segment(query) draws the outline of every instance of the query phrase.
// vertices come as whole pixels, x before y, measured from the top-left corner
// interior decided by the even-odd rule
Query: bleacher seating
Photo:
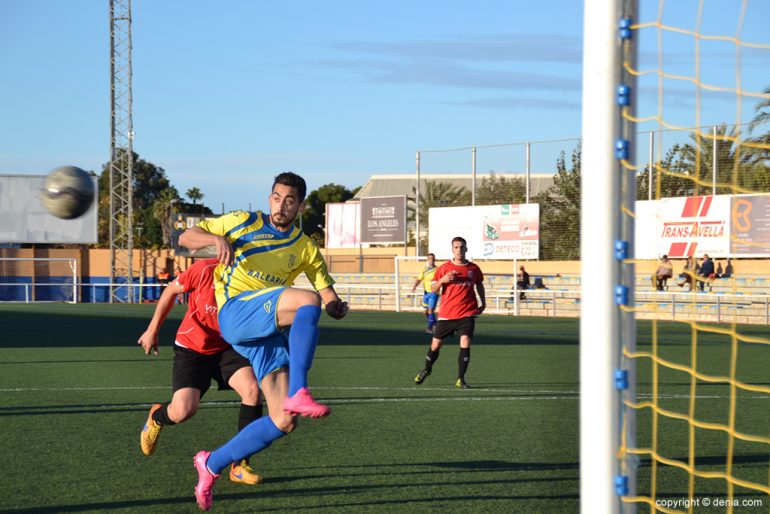
[[[676,284],[677,278],[669,280],[666,294],[659,294],[654,290],[649,275],[637,274],[635,282],[638,302],[637,309],[639,318],[657,318],[668,319],[683,316],[689,319],[700,319],[706,321],[725,320],[724,315],[734,315],[746,322],[754,322],[767,317],[767,297],[770,292],[770,278],[761,276],[744,276],[715,280],[706,287],[706,295],[694,293],[688,294],[687,288],[680,289]],[[548,275],[533,273],[529,276],[533,284],[535,276],[541,278],[544,289],[531,288],[524,291],[524,298],[516,302],[513,295],[514,277],[509,274],[489,274],[485,276],[488,309],[499,314],[512,313],[518,302],[519,315],[542,316],[579,317],[580,313],[580,298],[581,278],[578,274]],[[396,302],[393,273],[335,273],[334,277],[337,283],[335,287],[342,298],[350,302],[352,309],[395,310]],[[414,294],[410,292],[415,279],[413,275],[404,273],[400,278],[401,284],[400,305],[402,310],[419,310],[422,291],[419,286]],[[304,275],[298,278],[296,286],[311,288]]]

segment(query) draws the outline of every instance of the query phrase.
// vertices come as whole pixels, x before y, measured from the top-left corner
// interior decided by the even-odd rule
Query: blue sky
[[[414,173],[416,151],[578,137],[581,131],[582,1],[566,0],[546,2],[502,1],[298,1],[288,2],[173,0],[133,0],[133,96],[134,150],[143,158],[163,168],[181,194],[194,185],[203,191],[205,203],[215,209],[264,208],[274,174],[289,169],[306,176],[311,190],[331,181],[352,188],[363,184],[371,174]],[[67,163],[98,172],[109,157],[109,0],[1,0],[0,11],[0,173],[42,174]],[[704,5],[700,28],[709,33],[736,34],[738,0],[707,0]],[[735,46],[724,43],[703,43],[701,50],[716,64],[703,72],[702,78],[734,86]],[[522,146],[480,149],[478,170],[522,171],[525,160]],[[769,85],[770,51],[746,51],[742,55],[743,87],[758,91]],[[694,124],[692,90],[673,83],[667,96],[666,114],[682,125]],[[736,103],[731,95],[705,94],[701,123],[736,122]],[[766,44],[770,5],[757,0],[750,2],[742,33],[745,39]],[[423,172],[471,172],[469,151],[423,155]],[[666,63],[673,72],[692,72],[692,38],[666,35]],[[533,171],[552,172],[559,150],[572,151],[574,141],[533,147]],[[665,2],[664,21],[694,25],[698,1]],[[656,34],[647,32],[640,64],[656,66]],[[657,17],[657,1],[642,11],[642,22]],[[744,102],[742,121],[750,121],[756,99]],[[640,80],[642,94],[652,93],[657,85]]]

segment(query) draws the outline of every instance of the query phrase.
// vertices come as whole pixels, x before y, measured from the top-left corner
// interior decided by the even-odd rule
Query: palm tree
[[[454,186],[448,182],[426,181],[419,195],[419,214],[421,239],[420,243],[421,251],[427,251],[428,237],[428,221],[429,209],[433,207],[444,207],[470,205],[470,192],[463,187]],[[413,222],[415,218],[415,202],[416,188],[412,187],[412,195],[407,197],[407,203],[408,219]]]
[[[768,151],[745,143],[763,139],[768,140],[768,135],[752,140],[742,140],[737,130],[722,125],[716,128],[716,138],[709,134],[693,133],[689,136],[692,142],[682,146],[679,156],[680,164],[693,178],[694,194],[710,194],[714,163],[714,145],[716,145],[716,194],[732,194],[755,191],[767,191],[768,181],[770,171],[765,164],[768,157]]]
[[[507,179],[491,170],[488,177],[483,177],[476,193],[476,205],[494,205],[511,203],[513,204],[524,203],[526,199],[526,186],[524,180],[517,178]]]
[[[152,209],[155,219],[159,220],[161,228],[162,236],[164,245],[173,246],[173,241],[170,239],[173,232],[173,226],[175,210],[175,205],[179,200],[176,189],[172,188],[162,191],[159,197],[153,204]]]
[[[767,165],[770,160],[770,129],[767,129],[764,134],[757,135],[747,140],[751,146],[748,150],[749,155],[746,160],[752,167],[752,172],[762,176],[757,185],[759,191],[770,191],[770,167]],[[758,126],[770,124],[770,85],[764,89],[765,99],[755,106],[755,115],[749,126],[749,133],[753,132]]]
[[[757,126],[770,122],[770,85],[764,89],[763,93],[767,97],[755,106],[755,110],[756,114],[749,125],[750,132],[757,128]],[[765,135],[766,139],[769,135]]]
[[[690,133],[690,142],[673,145],[667,152],[665,158],[655,163],[653,170],[654,198],[660,198],[712,194],[713,169],[716,168],[716,194],[733,194],[766,191],[770,190],[770,169],[767,165],[770,145],[765,149],[756,144],[763,138],[770,142],[769,134],[752,139],[744,139],[739,132],[725,125],[716,127],[716,137],[709,133],[697,132]],[[646,199],[648,195],[649,173],[646,169],[637,176],[637,199]],[[716,166],[713,165],[716,153]]]
[[[198,187],[192,187],[186,191],[186,196],[193,202],[193,206],[195,206],[197,200],[201,200],[205,196]],[[200,213],[203,214],[203,204],[201,204],[202,208]]]

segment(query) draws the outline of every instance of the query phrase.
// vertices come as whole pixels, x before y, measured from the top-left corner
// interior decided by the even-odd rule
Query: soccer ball
[[[95,194],[94,187],[91,177],[82,169],[72,166],[64,166],[51,171],[46,178],[43,191],[41,193],[41,201],[50,214],[62,219],[72,219],[81,216],[90,208]]]

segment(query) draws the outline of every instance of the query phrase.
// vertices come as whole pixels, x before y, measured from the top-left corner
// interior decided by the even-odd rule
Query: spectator
[[[655,274],[655,286],[657,291],[665,291],[667,280],[673,276],[673,266],[667,255],[664,254],[658,264],[658,267]]]
[[[161,285],[161,289],[165,289],[165,288],[168,284],[170,281],[170,273],[166,270],[168,269],[163,269],[158,272],[157,277],[158,281]]]
[[[530,276],[523,265],[519,267],[519,272],[517,275],[517,287],[519,290],[519,299],[521,300],[525,299],[525,294],[523,291],[530,288]]]
[[[715,273],[715,278],[721,278],[723,273],[723,270],[721,261],[718,261]]]
[[[709,258],[708,254],[704,254],[704,257],[698,274],[699,278],[699,291],[703,292],[706,282],[711,283],[715,277],[715,273],[714,262]]]
[[[733,266],[730,259],[727,259],[727,263],[723,274],[722,272],[721,278],[728,278],[732,277],[734,273]]]
[[[693,289],[695,275],[697,272],[697,266],[693,257],[689,257],[686,262],[681,273],[678,276],[680,280],[676,283],[679,287],[683,287],[685,284],[689,284],[689,291],[692,291]]]

